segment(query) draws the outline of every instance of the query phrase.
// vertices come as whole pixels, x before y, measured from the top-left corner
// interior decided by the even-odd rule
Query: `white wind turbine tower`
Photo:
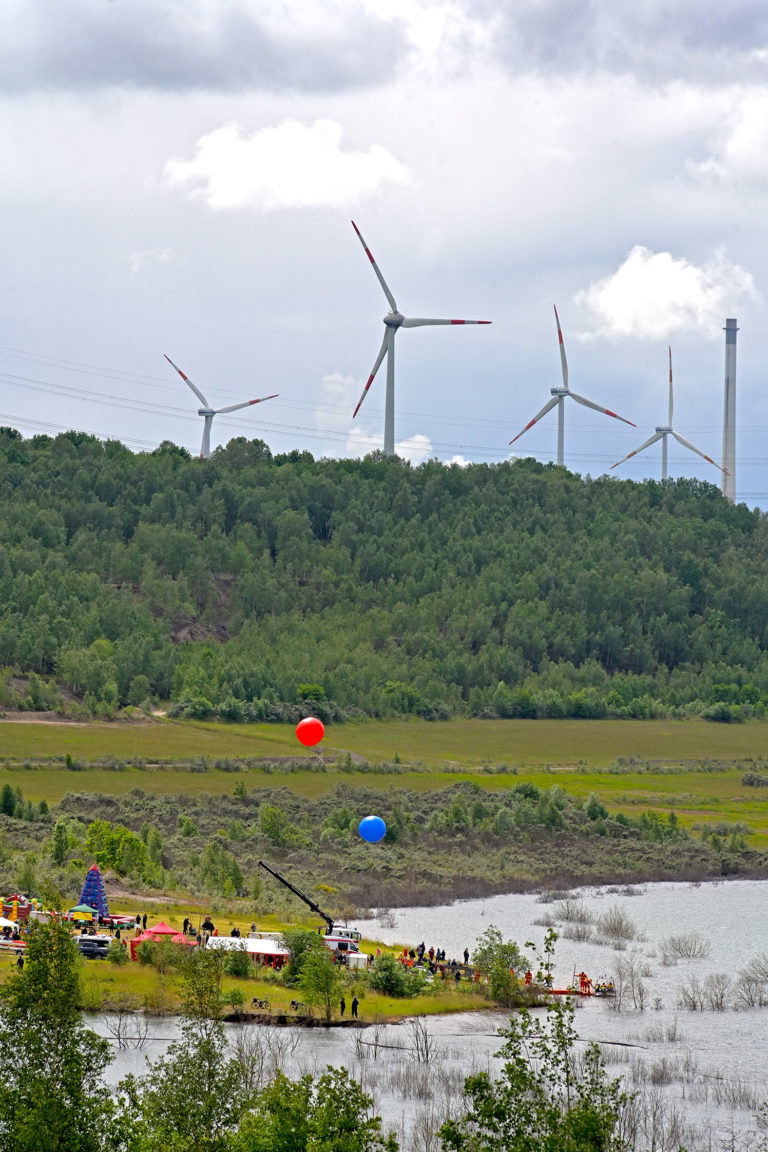
[[[568,389],[568,370],[563,338],[556,306],[555,313],[559,342],[562,369],[563,387],[551,387],[551,398],[538,414],[508,443],[512,444],[554,407],[558,405],[557,460],[557,465],[562,466],[564,462],[564,408],[565,398],[569,397],[584,406],[622,421],[634,427],[632,422]]]
[[[257,404],[276,397],[280,394],[273,394],[269,396],[237,403],[218,409],[212,409],[209,403],[201,391],[167,355],[163,354],[166,359],[178,373],[204,406],[198,410],[198,415],[204,416],[204,425],[200,455],[199,459],[206,459],[210,457],[210,433],[214,416],[233,412],[243,408]]]
[[[398,328],[413,328],[421,326],[478,324],[490,324],[490,321],[475,321],[456,319],[413,318],[404,316],[398,309],[394,298],[361,234],[353,220],[353,226],[368,257],[392,310],[384,318],[385,332],[380,351],[353,415],[353,420],[359,410],[385,356],[387,357],[387,377],[385,406],[384,453],[389,456],[395,456],[394,420],[394,380],[395,358],[395,336]]]
[[[662,440],[662,460],[661,479],[666,480],[668,476],[668,436],[672,436],[684,447],[697,454],[724,472],[722,468],[712,459],[672,428],[673,416],[673,385],[671,347],[668,346],[669,364],[669,391],[668,424],[664,426],[657,426],[654,434],[636,449],[612,466],[611,469],[615,468],[630,458],[636,455],[660,439]]]

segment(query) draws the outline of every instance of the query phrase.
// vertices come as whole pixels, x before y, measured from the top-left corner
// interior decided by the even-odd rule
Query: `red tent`
[[[172,928],[162,921],[156,925],[148,928],[144,932],[130,940],[129,945],[132,960],[136,960],[136,952],[139,944],[145,942],[152,942],[166,938],[172,938],[178,934],[178,929]]]
[[[184,945],[191,947],[197,947],[197,941],[195,937],[186,936],[179,932],[171,938],[171,942],[175,944]]]

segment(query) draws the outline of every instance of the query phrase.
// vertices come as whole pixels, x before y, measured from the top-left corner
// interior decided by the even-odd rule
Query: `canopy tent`
[[[129,947],[132,960],[136,960],[137,949],[140,944],[146,942],[156,942],[163,939],[170,939],[173,943],[173,937],[179,935],[179,930],[171,927],[164,922],[160,921],[157,925],[148,928],[143,932],[129,941]]]
[[[178,932],[173,936],[171,938],[171,942],[175,944],[185,945],[189,947],[197,947],[197,941],[195,937],[185,936],[182,932]]]
[[[15,928],[17,927],[17,922],[2,916],[0,916],[0,930],[6,927]]]
[[[92,919],[96,911],[90,906],[83,904],[79,904],[69,910],[69,914],[76,919],[83,919],[87,918]]]

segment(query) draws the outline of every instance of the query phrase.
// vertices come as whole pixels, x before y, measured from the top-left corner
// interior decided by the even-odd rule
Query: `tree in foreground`
[[[29,939],[23,971],[12,974],[3,990],[0,1017],[3,1041],[0,1047],[0,1147],[20,1152],[100,1152],[113,1112],[111,1098],[100,1076],[111,1058],[108,1043],[82,1024],[79,1014],[79,981],[77,948],[63,924],[54,920],[37,928]]]
[[[372,1114],[372,1100],[350,1076],[346,1068],[330,1068],[314,1082],[309,1074],[297,1080],[291,1080],[280,1074],[258,1094],[254,1107],[242,1121],[239,1132],[232,1145],[233,1152],[397,1152],[398,1145],[394,1135],[381,1136],[381,1118]]]
[[[139,1079],[130,1076],[122,1082],[120,1102],[124,1119],[131,1122],[130,1148],[135,1152],[180,1152],[195,1148],[195,1152],[222,1152],[231,1147],[231,1138],[250,1099],[240,1062],[228,1053],[222,1022],[221,982],[223,953],[197,948],[183,958],[182,965],[182,1039],[170,1045],[165,1055],[151,1064],[149,1074]]]
[[[499,1054],[505,1061],[499,1078],[494,1080],[485,1072],[465,1080],[466,1113],[445,1123],[440,1131],[444,1152],[625,1152],[629,1147],[622,1130],[628,1099],[619,1080],[609,1080],[597,1045],[590,1045],[582,1056],[575,1053],[576,1033],[573,1022],[574,1006],[569,1002],[550,1005],[543,1019],[522,1009],[501,1032],[506,1041]]]

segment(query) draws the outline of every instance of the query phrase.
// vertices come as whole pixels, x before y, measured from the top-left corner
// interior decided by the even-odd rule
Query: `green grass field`
[[[606,767],[619,756],[679,761],[703,758],[737,760],[768,754],[768,721],[751,721],[740,725],[715,724],[699,719],[679,721],[487,720],[460,719],[434,723],[403,720],[329,726],[320,752],[329,759],[350,752],[374,761],[400,759],[438,769],[453,765],[479,768],[485,763],[525,767],[573,768],[583,761],[588,767]],[[164,720],[146,724],[123,723],[105,724],[27,723],[0,721],[0,759],[70,755],[85,760],[106,756],[180,760],[203,755],[211,757],[291,757],[312,762],[317,758],[298,743],[293,728],[287,725],[244,725]]]
[[[95,791],[118,795],[138,786],[148,793],[229,794],[240,779],[249,790],[265,786],[285,786],[309,798],[333,789],[339,781],[388,790],[394,788],[431,789],[471,778],[491,790],[508,788],[524,777],[544,788],[557,782],[577,798],[594,792],[610,807],[633,815],[645,809],[674,810],[683,824],[744,821],[754,829],[754,846],[768,846],[768,789],[748,788],[741,783],[745,762],[760,761],[768,752],[768,721],[725,726],[701,721],[499,721],[457,720],[443,723],[416,721],[373,722],[330,727],[322,747],[324,771],[316,754],[300,747],[290,725],[238,725],[169,721],[145,724],[69,724],[0,722],[0,787],[7,781],[22,788],[25,798],[56,804],[68,791]],[[219,758],[291,759],[291,771],[250,769],[238,774],[213,768],[203,772],[189,772],[182,762],[200,756]],[[374,764],[400,761],[396,771],[347,771],[333,764],[348,752]],[[106,756],[120,762],[141,756],[147,767],[115,770],[88,764]],[[81,771],[65,770],[62,761],[66,753],[84,765]],[[295,768],[303,760],[307,771]]]

